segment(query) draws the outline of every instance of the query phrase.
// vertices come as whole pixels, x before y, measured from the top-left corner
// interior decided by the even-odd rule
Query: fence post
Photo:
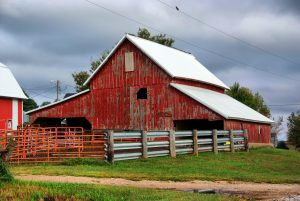
[[[212,133],[213,135],[213,150],[214,154],[217,154],[218,152],[218,141],[217,137],[218,139],[217,135],[217,131],[215,128]]]
[[[244,139],[245,151],[249,152],[249,148],[248,135],[247,129],[244,129]]]
[[[113,131],[111,130],[109,131],[108,132],[108,155],[107,153],[108,158],[108,162],[112,163],[113,165],[114,161],[114,142]]]
[[[50,159],[50,140],[49,142],[50,137],[48,135],[47,144],[48,149],[47,152],[47,160],[49,163]]]
[[[230,151],[233,153],[235,151],[234,144],[234,138],[233,131],[232,128],[229,132],[230,144]]]
[[[147,132],[143,130],[142,133],[142,156],[145,160],[146,159],[148,158],[148,154],[147,139]]]
[[[171,157],[176,158],[176,147],[175,136],[175,132],[174,130],[170,130],[169,133],[169,143],[170,153]]]
[[[197,156],[198,156],[198,133],[196,129],[194,129],[193,132],[193,154]]]

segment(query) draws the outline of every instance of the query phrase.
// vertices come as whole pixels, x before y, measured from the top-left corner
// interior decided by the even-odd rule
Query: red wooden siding
[[[223,88],[216,86],[204,83],[198,82],[199,81],[188,80],[184,80],[176,78],[175,80],[174,78],[172,82],[175,83],[187,85],[196,87],[203,88],[215,91],[221,93],[225,94],[223,93],[225,92]]]
[[[248,130],[249,142],[252,143],[256,142],[263,143],[271,143],[271,126],[268,124],[256,123],[239,121],[235,120],[225,120],[224,123],[224,129],[246,129]]]

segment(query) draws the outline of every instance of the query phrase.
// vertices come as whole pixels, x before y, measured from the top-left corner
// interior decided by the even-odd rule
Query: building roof
[[[9,68],[5,65],[1,63],[0,64],[0,96],[2,97],[6,97],[23,99],[27,99],[27,98],[17,81],[12,73]]]
[[[84,84],[88,84],[90,81],[106,62],[110,56],[114,53],[120,44],[126,39],[127,39],[131,42],[159,66],[172,77],[176,78],[189,79],[199,81],[210,84],[218,86],[223,88],[228,89],[228,86],[226,85],[205,67],[191,54],[183,51],[154,42],[134,36],[126,34],[117,44],[107,57],[88,79]]]
[[[170,85],[200,103],[227,119],[231,119],[248,121],[255,122],[266,123],[270,124],[274,122],[273,121],[261,114],[249,107],[229,96],[218,92],[201,88],[190,86],[179,84],[171,83]]]
[[[55,105],[62,103],[66,101],[74,98],[81,95],[86,93],[90,91],[91,90],[87,89],[78,93],[76,93],[63,99],[47,105],[31,110],[26,112],[25,114],[30,114],[30,113],[38,111],[43,109],[48,108]]]

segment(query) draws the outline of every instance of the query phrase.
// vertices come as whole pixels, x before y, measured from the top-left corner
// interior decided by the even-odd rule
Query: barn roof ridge
[[[194,55],[185,52],[176,48],[170,47],[148,40],[135,36],[129,34],[125,34],[122,38],[111,51],[105,59],[90,76],[85,82],[84,85],[87,85],[91,80],[105,64],[111,56],[122,43],[126,38],[135,46],[146,55],[169,75],[174,78],[193,80],[217,86],[226,89],[230,88],[225,84],[212,73],[197,60]]]
[[[0,85],[0,97],[5,97],[21,99],[27,99],[27,98],[19,84],[11,71],[8,66],[0,62],[0,78],[1,82],[6,83]]]
[[[166,46],[155,41],[153,41],[146,39],[140,37],[130,33],[125,33],[128,35],[139,38],[140,39],[150,41],[156,43],[156,44]],[[195,56],[190,52],[188,52],[184,50],[177,48],[173,46],[167,46],[168,47],[182,52],[190,55]]]
[[[61,103],[76,97],[86,93],[90,91],[90,89],[85,89],[87,90],[84,90],[71,96],[67,96],[69,97],[63,99],[47,105],[33,109],[29,111],[25,112],[25,114],[29,114],[36,111],[50,107]]]
[[[247,121],[259,123],[266,123],[270,124],[275,122],[256,111],[244,104],[231,97],[226,94],[221,93],[206,89],[187,85],[174,83],[170,83],[171,86],[179,91],[207,107],[208,108],[224,117],[225,119],[229,119]]]

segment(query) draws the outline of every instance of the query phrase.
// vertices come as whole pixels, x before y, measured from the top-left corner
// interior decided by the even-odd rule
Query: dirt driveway
[[[183,191],[188,191],[197,192],[203,190],[211,190],[223,194],[236,195],[244,197],[249,199],[262,200],[287,200],[293,201],[300,200],[300,184],[271,184],[261,183],[239,182],[217,181],[193,181],[185,182],[163,181],[149,181],[151,180],[133,181],[124,179],[116,178],[99,178],[85,177],[63,176],[30,175],[21,175],[16,177],[17,179],[24,180],[44,181],[53,182],[78,183],[83,183],[96,184],[107,185],[126,186],[144,188],[163,189]]]

